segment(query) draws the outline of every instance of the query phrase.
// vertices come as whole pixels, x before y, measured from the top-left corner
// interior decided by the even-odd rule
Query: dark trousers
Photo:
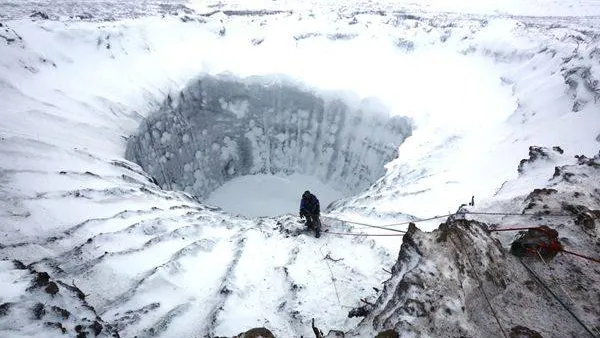
[[[318,237],[320,235],[321,225],[320,219],[318,214],[305,214],[307,227],[311,230],[314,230]]]

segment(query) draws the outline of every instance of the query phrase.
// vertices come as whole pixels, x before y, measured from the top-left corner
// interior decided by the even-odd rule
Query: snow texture
[[[346,331],[348,335],[373,336],[381,330],[395,328],[403,336],[445,336],[447,332],[477,336],[500,336],[480,292],[487,292],[503,326],[509,331],[519,324],[542,333],[543,337],[583,336],[582,328],[547,296],[506,251],[512,234],[488,235],[484,226],[530,223],[556,226],[566,246],[590,255],[598,252],[598,219],[585,216],[599,209],[597,160],[573,155],[597,153],[599,144],[600,6],[596,1],[464,1],[450,3],[430,0],[422,2],[242,2],[14,1],[0,1],[0,336],[29,337],[75,335],[102,327],[101,336],[118,332],[121,337],[233,336],[254,327],[266,327],[279,337],[312,336],[311,319],[320,327]],[[477,211],[539,212],[534,218],[478,215],[475,221],[451,221],[431,234],[412,229],[396,263],[399,236],[379,241],[330,233],[372,231],[324,216],[324,235],[317,240],[291,215],[253,219],[231,215],[200,201],[228,179],[248,173],[292,173],[313,175],[347,196],[329,208],[328,216],[380,225],[448,213],[475,195]],[[546,266],[535,260],[527,263],[545,280],[557,279],[551,285],[588,326],[598,331],[598,272],[595,264],[561,254]],[[125,158],[126,148],[146,133],[155,145],[136,155],[151,173]],[[346,317],[349,310],[365,305],[361,297],[376,305],[364,320]],[[28,290],[37,271],[48,273],[48,284]],[[342,121],[357,117],[357,128],[340,128],[327,117]],[[573,216],[561,220],[543,217],[545,210],[567,212]],[[182,117],[207,131],[193,130],[173,120]],[[307,147],[291,147],[290,135],[311,135],[297,140]],[[298,99],[286,113],[281,97]],[[424,231],[436,229],[440,221],[418,224]],[[466,241],[468,251],[458,250],[452,241]],[[288,141],[290,155],[269,144],[284,145]],[[306,124],[284,130],[294,118]],[[383,127],[399,122],[401,133]],[[301,161],[304,154],[315,160],[313,166]],[[530,150],[531,158],[515,168]],[[355,167],[343,169],[346,160]]]

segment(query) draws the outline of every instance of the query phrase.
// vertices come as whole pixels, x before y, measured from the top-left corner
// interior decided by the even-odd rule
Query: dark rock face
[[[45,315],[45,308],[44,304],[40,303],[36,303],[32,308],[33,318],[39,320]]]
[[[2,303],[4,304],[0,304],[0,317],[4,317],[5,316],[9,313],[12,303]]]
[[[594,77],[591,66],[577,66],[575,67],[565,67],[562,71],[565,83],[568,87],[567,93],[574,101],[573,112],[578,112],[584,108],[589,103],[597,103],[600,98],[600,81]],[[581,88],[583,92],[587,92],[588,95],[582,95],[577,88]],[[589,58],[593,59],[597,57],[594,53],[590,53]],[[591,100],[587,97],[591,95]]]
[[[70,312],[67,310],[57,306],[52,306],[52,310],[59,315],[64,319],[68,319],[70,316]]]
[[[499,241],[491,237],[484,224],[472,221],[457,220],[444,224],[431,234],[416,231],[405,236],[398,262],[394,267],[392,278],[386,282],[385,287],[373,310],[360,325],[370,326],[377,331],[392,328],[401,333],[412,333],[416,336],[447,336],[451,337],[468,336],[502,336],[502,330],[517,324],[535,329],[545,336],[583,336],[586,332],[564,312],[563,308],[537,284],[530,284],[532,290],[527,292],[524,286],[531,278],[517,258],[507,253]],[[542,324],[538,318],[542,314],[545,319]],[[535,261],[528,264],[540,264]]]
[[[169,96],[160,110],[141,124],[137,134],[129,139],[126,154],[127,158],[141,165],[163,188],[181,190],[203,197],[227,181],[238,176],[263,173],[298,173],[315,176],[341,191],[355,193],[367,187],[385,173],[384,164],[396,157],[398,147],[412,131],[407,119],[396,117],[390,117],[386,109],[376,102],[364,100],[352,108],[340,99],[327,100],[308,91],[301,90],[291,84],[267,83],[262,79],[239,79],[224,77],[205,77],[191,84],[176,97]]]
[[[533,165],[536,161],[545,160],[550,160],[552,156],[563,154],[565,152],[559,147],[555,147],[552,149],[536,146],[530,146],[529,149],[529,158],[521,160],[518,167],[518,171],[520,174],[524,172],[528,166]]]
[[[38,18],[42,19],[47,20],[50,18],[48,14],[44,12],[40,11],[35,11],[29,16],[32,18]]]
[[[532,209],[542,202],[544,196],[548,196],[557,193],[557,189],[551,189],[544,188],[540,189],[534,189],[525,199],[526,204],[527,202],[527,206],[525,207],[525,211],[528,210]]]
[[[27,266],[26,268],[25,264],[18,260],[13,260],[13,265],[14,265],[16,269],[23,270],[27,269]]]
[[[537,331],[529,329],[529,328],[522,326],[516,326],[512,328],[511,329],[509,336],[511,338],[544,338]]]
[[[93,321],[95,322],[91,325],[90,324],[90,329],[91,329],[95,336],[97,336],[101,333],[103,328],[101,324],[97,321]]]
[[[432,233],[425,233],[412,226],[404,237],[398,259],[392,270],[392,277],[386,282],[381,295],[370,312],[353,333],[359,335],[394,328],[401,336],[414,337],[496,337],[505,335],[512,337],[588,337],[596,328],[600,312],[597,304],[600,297],[600,272],[593,261],[562,252],[551,260],[542,260],[536,255],[519,258],[509,253],[509,248],[514,239],[515,232],[489,232],[489,225],[473,220],[450,218]],[[600,231],[600,168],[593,165],[600,159],[599,154],[592,159],[579,157],[576,164],[558,167],[562,174],[549,179],[547,185],[521,197],[521,208],[531,216],[501,220],[507,225],[519,221],[521,226],[545,225],[557,232],[561,243],[575,251],[594,257],[598,251]],[[548,156],[548,150],[532,146],[528,164]],[[579,324],[569,310],[584,324]],[[563,306],[548,289],[563,302]]]
[[[392,330],[386,330],[386,331],[379,332],[375,338],[400,338],[400,336],[396,331]]]
[[[15,332],[30,332],[30,336],[54,336],[58,334],[67,334],[72,337],[92,337],[96,336],[107,337],[119,337],[118,331],[109,324],[103,321],[94,308],[84,299],[80,298],[77,294],[80,290],[74,286],[62,288],[58,285],[64,286],[68,285],[56,279],[47,272],[38,272],[30,266],[22,269],[23,265],[13,262],[13,266],[7,265],[11,274],[18,277],[14,280],[15,285],[21,285],[14,290],[20,290],[20,294],[14,296],[13,302],[0,304],[0,328],[3,333],[7,332],[6,327]],[[33,325],[31,320],[35,321]]]
[[[54,282],[50,282],[46,287],[45,289],[44,289],[46,293],[53,295],[57,294],[59,291],[59,289],[56,283]]]
[[[231,338],[275,338],[275,336],[271,333],[272,332],[264,327],[259,327],[261,328],[254,328],[240,334]]]
[[[39,272],[35,274],[35,277],[32,282],[32,287],[35,288],[43,287],[49,284],[50,276],[45,272]]]
[[[63,323],[57,322],[45,322],[44,324],[49,327],[54,328],[60,330],[62,334],[66,334],[67,333],[67,329],[61,324]]]

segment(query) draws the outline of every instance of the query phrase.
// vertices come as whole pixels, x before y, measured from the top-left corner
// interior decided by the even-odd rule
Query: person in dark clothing
[[[316,196],[312,194],[307,190],[302,196],[300,207],[300,218],[306,218],[306,223],[309,229],[314,228],[315,230],[315,235],[318,239],[320,237],[321,223],[319,218],[320,214],[320,206],[319,201]]]

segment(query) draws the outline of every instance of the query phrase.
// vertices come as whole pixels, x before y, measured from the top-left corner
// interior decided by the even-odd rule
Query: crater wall
[[[203,198],[227,181],[237,176],[256,174],[288,174],[297,173],[314,176],[338,190],[348,194],[356,193],[366,188],[384,174],[386,163],[397,157],[398,146],[411,134],[410,121],[402,117],[391,117],[385,109],[371,100],[365,100],[351,106],[343,98],[327,98],[294,85],[262,78],[240,79],[228,76],[204,77],[193,81],[175,97],[169,96],[160,109],[142,122],[136,134],[129,138],[125,157],[137,163],[164,188],[185,191]]]

